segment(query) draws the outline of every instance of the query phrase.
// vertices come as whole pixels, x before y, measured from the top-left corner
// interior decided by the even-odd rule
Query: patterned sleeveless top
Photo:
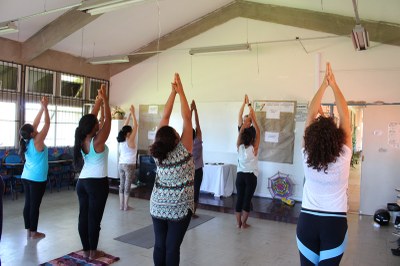
[[[194,211],[194,164],[192,155],[187,150],[181,142],[175,147],[175,149],[167,154],[167,158],[160,163],[156,158],[155,160],[157,167],[157,174],[150,201],[150,212],[151,216],[159,219],[172,220],[181,220],[188,214],[188,210]]]

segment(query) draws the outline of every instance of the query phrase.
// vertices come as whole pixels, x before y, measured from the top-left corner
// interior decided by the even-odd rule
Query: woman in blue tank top
[[[39,210],[46,186],[48,170],[48,150],[44,142],[49,130],[50,124],[50,119],[48,109],[48,99],[44,96],[41,101],[41,107],[33,123],[23,125],[20,130],[20,155],[23,161],[25,162],[21,179],[24,187],[25,199],[25,203],[23,213],[25,228],[27,231],[27,237],[33,239],[45,238],[45,234],[37,231],[39,216]],[[44,125],[40,131],[37,130],[44,112]]]
[[[107,175],[108,149],[105,143],[107,141],[111,127],[111,113],[105,86],[103,83],[97,95],[94,107],[91,113],[83,116],[80,120],[75,132],[74,158],[74,162],[76,166],[82,165],[83,158],[83,166],[78,180],[76,189],[79,201],[79,218],[78,229],[86,259],[91,260],[101,257],[104,253],[96,249],[99,241],[100,226],[109,191],[109,187]],[[99,124],[97,117],[98,113],[102,105],[104,105],[104,121]]]

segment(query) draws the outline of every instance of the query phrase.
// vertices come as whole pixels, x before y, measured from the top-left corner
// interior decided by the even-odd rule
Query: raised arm
[[[195,117],[196,129],[196,138],[199,138],[197,139],[202,140],[202,134],[200,125],[199,120],[197,108],[196,104],[194,100],[192,100],[191,106],[191,110],[192,114],[194,112]]]
[[[94,106],[91,112],[91,114],[95,115],[97,117],[100,110],[102,104],[102,100],[99,96],[98,94],[96,97]],[[100,89],[99,92],[103,87],[103,85],[106,86],[103,84],[102,84]]]
[[[104,126],[105,116],[104,104],[102,102],[100,105],[100,111],[99,126],[100,129]]]
[[[238,118],[238,127],[240,128],[242,126],[243,122],[243,114],[245,106],[245,105],[249,103],[248,97],[245,93],[244,100],[241,107],[239,111]]]
[[[41,130],[36,136],[35,138],[35,142],[34,143],[37,150],[42,151],[44,147],[44,141],[48,133],[50,126],[50,118],[48,108],[48,99],[44,96],[41,101],[41,108],[38,113],[38,114],[35,119],[34,124],[36,124],[33,129],[37,130],[38,125],[40,121],[42,115],[44,112],[44,125]]]
[[[350,121],[348,107],[347,103],[342,93],[337,84],[333,73],[330,65],[328,62],[327,66],[328,72],[327,79],[329,84],[333,91],[337,108],[339,115],[339,127],[345,132],[346,136],[345,145],[352,149],[352,139]]]
[[[190,109],[187,101],[180,78],[179,74],[175,72],[175,77],[174,82],[172,85],[176,92],[179,96],[180,97],[181,109],[181,114],[183,121],[183,131],[181,137],[181,142],[190,153],[192,152],[193,146],[192,128],[191,115]]]
[[[256,134],[253,146],[254,150],[254,155],[257,156],[258,154],[259,147],[261,135],[260,137],[260,129],[258,124],[257,121],[254,109],[250,106],[249,105],[250,113],[250,117],[251,115],[253,125],[256,131]]]
[[[131,111],[126,118],[124,123],[124,127],[125,126],[129,125],[131,117]]]
[[[110,109],[108,95],[107,97],[106,91],[105,84],[102,84],[100,90],[98,91],[98,95],[99,97],[102,101],[104,105],[104,122],[103,127],[101,127],[94,138],[94,147],[96,152],[100,152],[104,151],[104,149],[105,143],[108,138],[111,128],[111,113]],[[96,108],[96,103],[95,106]]]
[[[174,88],[173,84],[172,82],[172,87],[171,92],[169,96],[165,105],[163,115],[158,127],[159,128],[163,127],[164,126],[169,125],[169,122],[170,116],[172,112],[173,106],[175,99],[177,93]]]
[[[136,148],[136,137],[138,129],[138,125],[135,114],[135,110],[133,105],[131,105],[130,109],[130,113],[128,117],[132,117],[132,121],[133,125],[132,128],[132,132],[129,137],[127,141],[129,147],[134,148]],[[129,125],[129,122],[128,123]]]
[[[327,63],[327,68],[325,76],[323,81],[320,87],[314,96],[309,106],[307,118],[305,126],[307,128],[314,120],[317,116],[318,115],[321,104],[322,98],[328,86],[327,76],[328,70],[328,65]]]

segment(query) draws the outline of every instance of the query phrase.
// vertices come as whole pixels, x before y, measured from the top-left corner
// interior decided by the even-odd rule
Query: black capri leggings
[[[89,178],[79,179],[76,188],[79,201],[79,218],[78,229],[84,251],[92,250],[96,250],[98,244],[100,231],[101,227],[100,226],[109,192],[109,185],[107,177],[103,178]]]
[[[240,212],[243,210],[247,212],[250,212],[250,207],[252,198],[254,194],[257,184],[257,177],[253,174],[255,173],[250,173],[238,172],[237,174],[236,183],[237,195],[236,212]]]
[[[26,227],[24,228],[36,233],[39,219],[39,211],[43,196],[45,192],[47,181],[41,182],[37,182],[25,179],[22,179],[24,189],[25,197],[25,203],[23,211],[24,222]]]

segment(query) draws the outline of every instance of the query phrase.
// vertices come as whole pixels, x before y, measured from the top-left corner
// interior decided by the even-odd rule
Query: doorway
[[[352,131],[352,135],[353,155],[351,160],[351,164],[349,177],[348,188],[348,212],[353,213],[359,213],[360,209],[360,196],[361,174],[361,166],[363,159],[362,153],[363,145],[363,113],[365,106],[355,105],[348,105]],[[338,118],[339,116],[335,104],[324,104],[323,107],[324,114],[327,116],[333,116],[339,123]]]

